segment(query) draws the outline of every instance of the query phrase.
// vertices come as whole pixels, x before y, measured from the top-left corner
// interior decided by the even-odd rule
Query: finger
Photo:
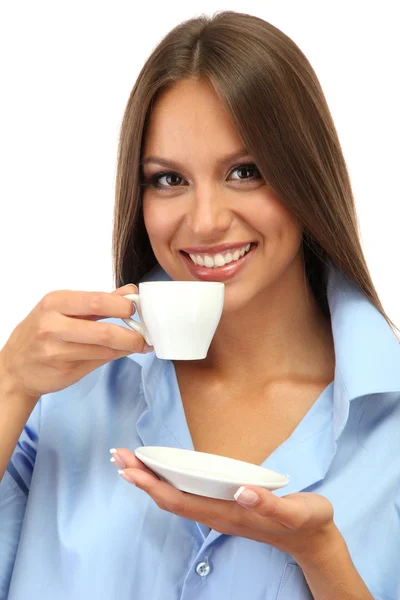
[[[136,293],[139,291],[138,290],[137,286],[132,283],[130,283],[116,289],[111,292],[112,294],[123,295]]]
[[[310,516],[310,507],[300,499],[289,496],[283,497],[279,497],[275,495],[270,491],[262,488],[251,486],[243,486],[235,493],[235,499],[240,505],[253,511],[263,517],[268,518],[281,524],[288,528],[292,529],[300,527]]]
[[[194,518],[199,515],[198,511],[189,508],[186,498],[187,494],[178,490],[170,484],[155,477],[154,473],[149,472],[141,469],[129,468],[123,469],[123,475],[129,483],[133,483],[152,497],[152,498],[160,508],[181,516],[189,516],[189,513]]]
[[[134,305],[128,298],[124,298],[117,294],[102,292],[94,292],[63,290],[57,290],[46,294],[39,303],[39,308],[47,312],[55,311],[64,315],[77,317],[88,316],[124,318],[129,318],[134,312]]]
[[[138,292],[138,287],[133,284],[128,284],[121,287],[111,292],[111,294],[122,296],[129,294],[134,294]],[[96,321],[104,318],[103,316],[95,315],[85,315],[83,316],[79,315],[74,318]],[[132,310],[130,316],[132,316],[136,311],[135,305],[129,300],[132,305]]]
[[[55,342],[51,348],[53,349],[46,353],[47,358],[51,358],[55,362],[59,362],[63,363],[68,362],[74,362],[94,360],[109,361],[128,356],[134,353],[130,350],[119,350],[94,344],[86,344],[70,342],[64,343]]]
[[[151,495],[157,504],[167,504],[170,508],[174,507],[173,513],[179,510],[181,515],[199,519],[210,518],[224,522],[226,515],[226,501],[199,497],[195,495],[175,495],[182,493],[169,484],[167,484],[172,490],[159,485],[147,478],[143,478],[141,472],[146,473],[153,478],[157,476],[140,461],[132,452],[125,448],[117,448],[117,452],[126,466],[126,474],[134,478],[136,485]],[[264,517],[268,517],[279,522],[288,527],[290,522],[293,526],[297,516],[296,507],[281,505],[283,499],[276,496],[269,491],[261,488],[246,486],[246,489],[255,491],[260,499],[257,506],[253,506],[253,510]],[[232,519],[241,514],[235,510],[232,514]],[[249,508],[249,506],[238,502],[242,506]],[[202,504],[205,499],[208,505]]]
[[[124,462],[127,467],[134,468],[139,468],[143,465],[142,461],[139,460],[134,453],[126,448],[116,448],[117,453],[120,455]]]
[[[83,320],[78,320],[61,314],[60,317],[53,326],[53,333],[57,338],[66,342],[71,342],[103,346],[130,353],[142,353],[145,348],[145,340],[138,332],[112,323],[102,322],[95,322]],[[67,349],[66,352],[72,354],[74,352]]]
[[[136,457],[134,453],[125,448],[116,448],[118,455],[126,467],[141,470],[145,472],[154,477],[158,477],[155,473],[148,468]]]
[[[159,479],[158,475],[148,468],[131,452],[125,448],[112,448],[110,451],[112,455],[115,459],[114,463],[117,468],[123,469],[127,468],[136,469]]]
[[[168,483],[156,478],[153,473],[146,472],[142,469],[131,468],[127,467],[123,471],[129,482],[133,483],[152,497],[152,498],[161,509],[171,512],[179,516],[207,524],[214,521],[227,522],[227,501],[205,497],[183,492]],[[238,521],[241,508],[233,503],[229,501],[229,515],[232,522]]]

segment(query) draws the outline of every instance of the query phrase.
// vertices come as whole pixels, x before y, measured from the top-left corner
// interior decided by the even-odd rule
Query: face
[[[284,278],[297,275],[302,266],[300,248],[302,231],[296,219],[282,203],[268,184],[261,176],[251,155],[247,154],[242,141],[219,98],[208,81],[191,81],[183,81],[163,93],[155,104],[150,119],[143,150],[143,207],[145,224],[156,259],[173,280],[221,281],[225,283],[224,313],[239,310],[258,298],[263,297]]]

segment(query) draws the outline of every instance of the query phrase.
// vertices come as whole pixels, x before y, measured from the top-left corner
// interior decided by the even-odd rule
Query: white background
[[[398,1],[357,1],[283,0],[257,2],[196,0],[140,3],[130,0],[9,1],[0,0],[0,21],[1,92],[0,97],[0,254],[1,260],[0,349],[12,331],[46,292],[56,289],[97,290],[112,291],[111,239],[118,132],[129,93],[144,62],[161,38],[179,22],[197,15],[226,9],[253,14],[269,21],[290,36],[308,57],[320,80],[334,118],[348,166],[357,203],[363,244],[374,282],[389,315],[400,327],[400,292],[398,280],[398,258],[400,98]]]

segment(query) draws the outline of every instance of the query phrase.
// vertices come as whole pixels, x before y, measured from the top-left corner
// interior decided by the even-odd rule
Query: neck
[[[335,356],[330,321],[321,311],[303,272],[303,266],[294,266],[279,281],[271,286],[240,311],[223,314],[206,358],[195,366],[204,372],[221,380],[236,382],[241,387],[263,385],[268,382],[291,379],[301,382],[312,380],[328,383],[333,380]]]

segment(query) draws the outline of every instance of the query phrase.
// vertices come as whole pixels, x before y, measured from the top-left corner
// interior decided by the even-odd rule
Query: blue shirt
[[[159,445],[194,449],[186,421],[173,363],[150,354],[126,357],[104,365],[63,391],[42,396],[27,422],[0,485],[0,598],[12,600],[229,600],[308,600],[312,599],[301,570],[291,556],[265,544],[248,539],[220,534],[198,523],[161,511],[146,493],[122,480],[110,460],[110,447],[135,448],[142,445]],[[398,340],[382,316],[360,292],[330,267],[328,291],[336,358],[335,376],[293,432],[264,462],[263,466],[290,476],[289,486],[275,492],[279,496],[304,490],[324,494],[334,505],[336,522],[347,543],[354,563],[376,600],[400,600],[399,550],[400,546],[400,350]],[[160,270],[150,276],[155,279],[166,278]],[[106,319],[121,325],[120,319]]]

